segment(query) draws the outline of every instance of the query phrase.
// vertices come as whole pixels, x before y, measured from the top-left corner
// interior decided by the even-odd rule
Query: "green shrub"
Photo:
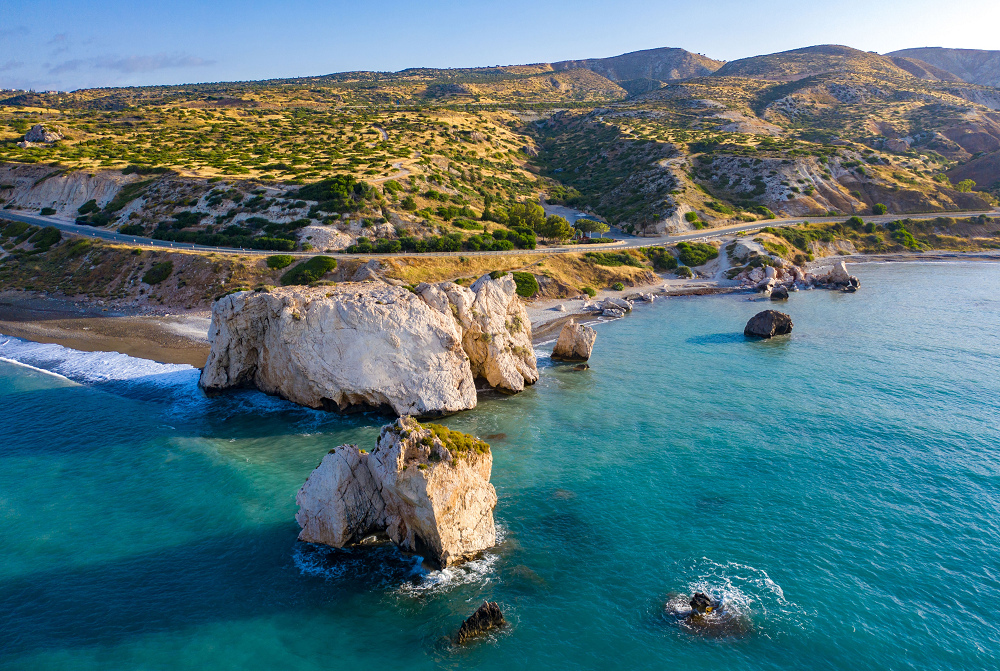
[[[145,231],[143,226],[139,224],[129,224],[127,225],[121,226],[118,230],[119,233],[126,235],[142,236]]]
[[[45,207],[40,210],[40,215],[44,216],[48,216],[56,214],[56,209],[49,207]]]
[[[612,289],[616,291],[623,291],[625,287],[623,283],[621,282],[616,282],[611,285]]]
[[[152,285],[158,284],[168,278],[173,273],[173,265],[171,261],[167,261],[155,264],[143,275],[142,281],[147,284]]]
[[[33,245],[35,250],[42,252],[46,251],[51,247],[61,241],[62,237],[60,231],[54,227],[48,226],[37,231],[29,240]]]
[[[638,267],[643,267],[642,262],[634,256],[625,252],[585,252],[584,257],[593,264],[609,267],[629,266]]]
[[[328,272],[336,268],[337,263],[335,259],[325,256],[315,256],[308,260],[298,264],[285,273],[281,278],[281,283],[283,286],[308,284],[319,280]]]
[[[98,211],[100,209],[97,205],[95,199],[91,199],[78,208],[78,214],[85,215],[94,212]]]
[[[734,214],[734,209],[724,204],[717,201],[711,201],[707,203],[708,207],[722,214],[726,215],[730,215]]]
[[[690,211],[685,213],[684,217],[687,222],[692,223],[698,220],[698,215],[695,211]]]
[[[512,273],[516,286],[516,293],[525,298],[530,298],[536,294],[539,290],[539,286],[534,274],[527,272],[514,272]]]
[[[267,266],[272,269],[282,269],[294,263],[295,257],[288,255],[272,255],[267,257],[266,262]]]
[[[872,206],[872,211],[874,215],[883,215],[887,213],[888,209],[887,205],[880,203],[878,203]]]
[[[719,253],[717,248],[709,244],[703,243],[693,243],[681,242],[677,244],[680,261],[686,266],[698,266],[718,257]]]
[[[676,269],[675,273],[678,277],[683,278],[689,279],[693,277],[693,273],[691,269],[687,266],[681,266]]]
[[[591,287],[587,286],[581,289],[586,295],[592,298],[596,295],[596,290]]]
[[[655,270],[661,271],[677,269],[678,264],[677,259],[664,247],[643,248],[643,252],[651,261]]]

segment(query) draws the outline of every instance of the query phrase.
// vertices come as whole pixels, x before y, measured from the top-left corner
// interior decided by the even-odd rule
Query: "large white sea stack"
[[[351,282],[325,287],[287,287],[264,292],[238,292],[215,302],[209,334],[211,350],[199,384],[209,392],[248,385],[310,407],[344,411],[374,407],[388,409],[399,415],[438,416],[476,407],[475,378],[484,378],[491,387],[514,394],[537,380],[538,374],[531,344],[530,320],[516,295],[514,279],[509,274],[494,280],[485,275],[469,289],[450,282],[418,285],[415,292],[380,282]]]

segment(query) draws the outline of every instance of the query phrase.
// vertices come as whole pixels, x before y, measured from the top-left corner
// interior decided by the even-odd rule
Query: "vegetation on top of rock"
[[[319,280],[328,272],[336,268],[337,264],[336,260],[327,256],[315,256],[293,267],[281,277],[281,284],[284,286],[295,285],[306,285]]]
[[[147,284],[152,285],[158,284],[168,278],[173,273],[173,265],[172,261],[165,261],[153,265],[143,276],[142,281]]]
[[[434,437],[438,439],[454,458],[459,458],[473,454],[488,454],[490,450],[489,444],[482,440],[468,434],[450,429],[440,424],[429,423],[420,425],[418,422],[417,426],[424,429],[429,429]]]
[[[718,257],[719,253],[718,248],[712,245],[705,243],[695,243],[681,242],[676,245],[679,252],[679,258],[682,263],[687,266],[699,266],[709,261]]]

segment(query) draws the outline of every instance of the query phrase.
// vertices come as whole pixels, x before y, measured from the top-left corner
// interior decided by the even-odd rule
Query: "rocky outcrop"
[[[787,287],[779,285],[772,289],[770,296],[771,300],[777,301],[778,300],[785,300],[789,298],[789,293]]]
[[[63,139],[63,135],[57,132],[47,130],[42,124],[36,124],[24,135],[24,141],[31,143],[52,143],[57,141]]]
[[[792,321],[789,315],[773,310],[767,310],[759,313],[750,319],[746,325],[744,332],[744,336],[767,338],[791,333],[793,325]]]
[[[470,289],[448,282],[435,285],[421,284],[416,292],[379,282],[343,283],[334,287],[289,287],[263,292],[241,292],[224,297],[214,304],[209,337],[212,349],[200,379],[201,388],[211,392],[248,385],[310,407],[344,411],[381,407],[399,415],[436,416],[476,407],[475,377],[484,378],[490,386],[513,393],[538,380],[528,317],[516,294],[514,279],[509,275],[495,279],[485,276]]]
[[[493,629],[503,627],[506,623],[498,603],[485,601],[468,619],[464,621],[456,636],[456,643],[460,645],[465,643],[477,636],[484,634]]]
[[[571,321],[564,325],[551,355],[552,359],[570,361],[585,361],[590,358],[596,338],[596,330],[591,327]]]
[[[383,532],[402,549],[421,554],[427,561],[446,567],[472,557],[497,543],[493,512],[498,498],[490,482],[492,455],[488,444],[471,436],[436,425],[423,426],[410,417],[401,417],[395,423],[383,426],[375,448],[369,453],[353,445],[343,445],[330,451],[297,493],[296,502],[300,507],[295,517],[301,528],[299,540],[339,547],[355,544],[372,535]]]

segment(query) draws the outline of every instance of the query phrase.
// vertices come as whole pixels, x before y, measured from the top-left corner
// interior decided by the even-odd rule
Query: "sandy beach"
[[[208,312],[191,312],[186,314],[140,315],[126,315],[107,312],[99,305],[87,304],[31,292],[10,291],[0,293],[0,334],[43,343],[52,343],[82,351],[112,351],[165,363],[181,363],[199,367],[204,366],[209,350],[207,335],[210,317]]]

